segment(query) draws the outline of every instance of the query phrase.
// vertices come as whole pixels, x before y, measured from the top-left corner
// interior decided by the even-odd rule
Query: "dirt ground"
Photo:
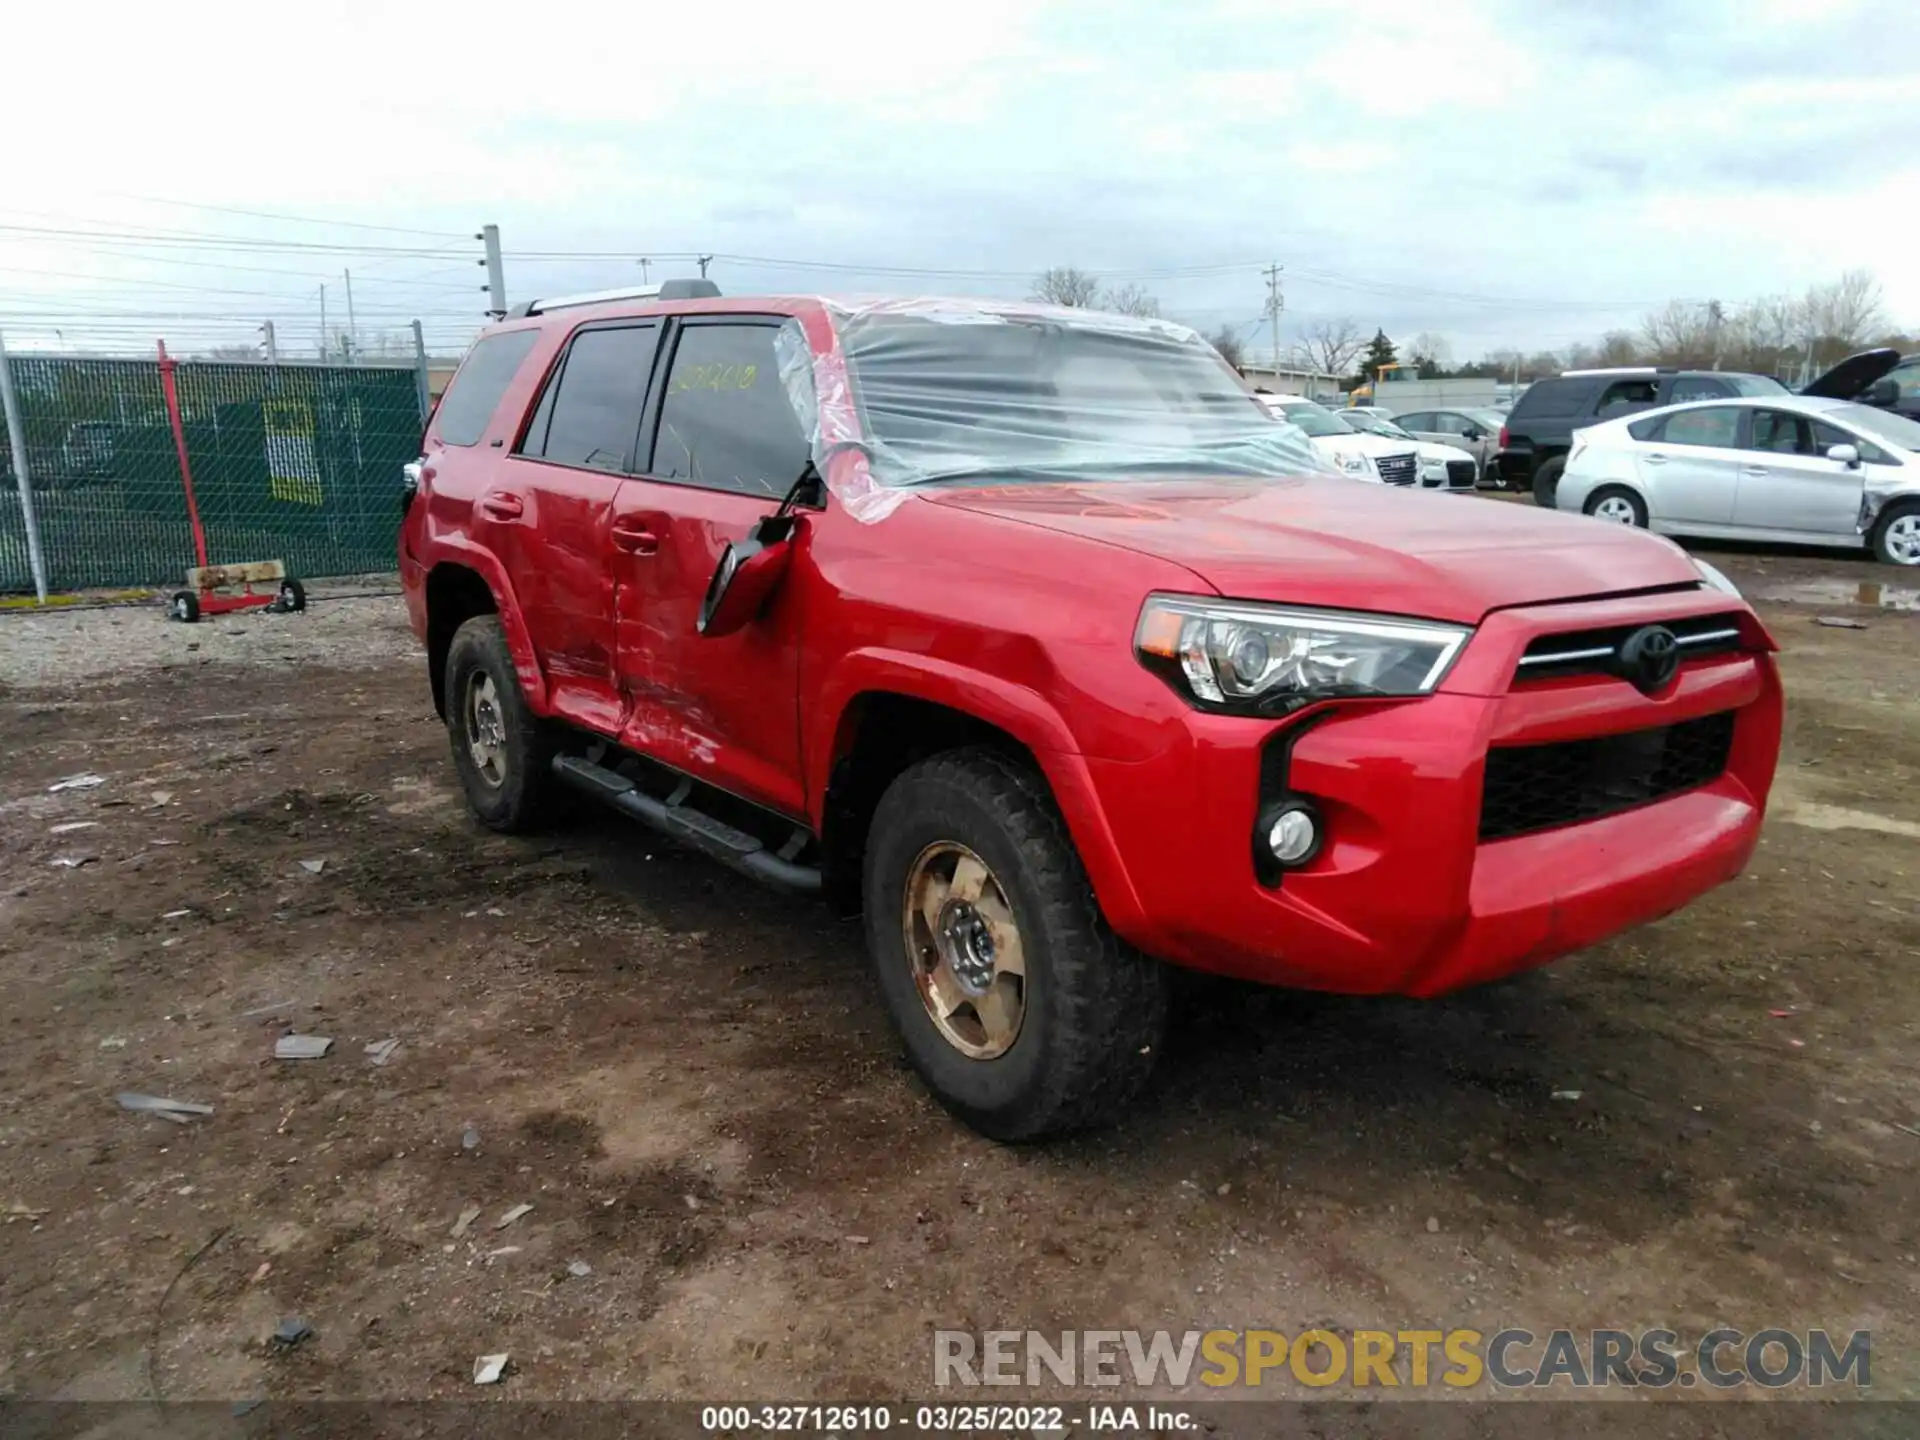
[[[1522,980],[1438,1002],[1400,1004],[1204,986],[1186,1000],[1151,1094],[1120,1129],[1048,1148],[1000,1149],[959,1128],[919,1091],[888,1031],[855,928],[602,816],[536,840],[493,837],[467,819],[397,598],[317,596],[308,614],[172,627],[150,609],[0,620],[0,1397],[470,1397],[475,1356],[510,1353],[505,1395],[868,1400],[930,1395],[932,1328],[1456,1327],[1872,1328],[1876,1393],[1919,1397],[1920,1166],[1920,614],[1898,612],[1903,576],[1840,556],[1714,552],[1762,601],[1784,653],[1790,723],[1772,817],[1750,873],[1684,912]],[[214,1113],[181,1126],[115,1107],[120,1090],[208,1103]],[[274,1061],[273,1041],[290,1029],[334,1038],[324,1059]],[[266,1339],[291,1314],[314,1332],[290,1351]],[[363,1049],[398,1039],[385,1066]],[[103,784],[51,792],[81,772]]]

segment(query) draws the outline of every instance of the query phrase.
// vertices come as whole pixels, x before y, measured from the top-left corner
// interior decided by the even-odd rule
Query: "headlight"
[[[1336,456],[1337,462],[1342,471],[1350,475],[1365,477],[1372,477],[1373,469],[1371,462],[1364,454],[1347,453]]]
[[[1714,566],[1695,557],[1691,557],[1705,584],[1736,598],[1741,598],[1741,593],[1736,586],[1727,576]]]
[[[1320,699],[1420,695],[1433,691],[1472,632],[1466,627],[1340,612],[1300,610],[1264,605],[1155,595],[1145,605],[1136,632],[1136,655],[1200,709],[1234,714],[1285,714]]]
[[[1429,459],[1421,462],[1420,472],[1422,479],[1437,479],[1444,480],[1447,475],[1447,461],[1440,459]]]

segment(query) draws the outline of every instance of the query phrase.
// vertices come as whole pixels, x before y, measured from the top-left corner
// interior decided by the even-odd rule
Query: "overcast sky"
[[[358,329],[392,332],[418,314],[438,349],[470,338],[483,307],[473,231],[493,220],[506,238],[509,298],[639,281],[638,256],[715,253],[712,276],[728,291],[1025,293],[1038,268],[1067,263],[1144,285],[1171,315],[1208,329],[1230,323],[1266,353],[1264,264],[1285,266],[1283,344],[1313,319],[1345,315],[1402,339],[1434,329],[1465,359],[1496,346],[1555,347],[1626,325],[1669,297],[1738,299],[1874,268],[1894,323],[1920,329],[1920,3],[1757,0],[1408,0],[894,4],[344,4],[334,7],[108,3],[15,5],[7,21],[9,116],[0,207],[0,322],[17,343],[138,341],[243,342],[270,316],[288,349],[314,344],[323,282],[333,324],[345,322],[344,269],[353,269]],[[670,259],[648,267],[652,278],[694,270]]]

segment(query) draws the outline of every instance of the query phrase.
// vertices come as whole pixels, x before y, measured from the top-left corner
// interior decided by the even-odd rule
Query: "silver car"
[[[1557,507],[1662,533],[1868,548],[1883,563],[1920,567],[1920,423],[1882,409],[1840,400],[1783,394],[1777,397],[1724,399],[1646,411],[1576,431],[1556,498]]]
[[[1474,455],[1483,482],[1494,478],[1488,467],[1499,446],[1499,435],[1504,422],[1502,415],[1492,409],[1455,407],[1408,411],[1394,415],[1395,422],[1419,440],[1454,446]]]

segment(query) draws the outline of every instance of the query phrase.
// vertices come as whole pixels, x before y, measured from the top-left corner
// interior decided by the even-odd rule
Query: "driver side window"
[[[713,489],[777,498],[785,495],[806,466],[810,445],[783,385],[775,352],[776,326],[768,323],[688,323],[681,332],[667,377],[650,473],[659,478]]]

